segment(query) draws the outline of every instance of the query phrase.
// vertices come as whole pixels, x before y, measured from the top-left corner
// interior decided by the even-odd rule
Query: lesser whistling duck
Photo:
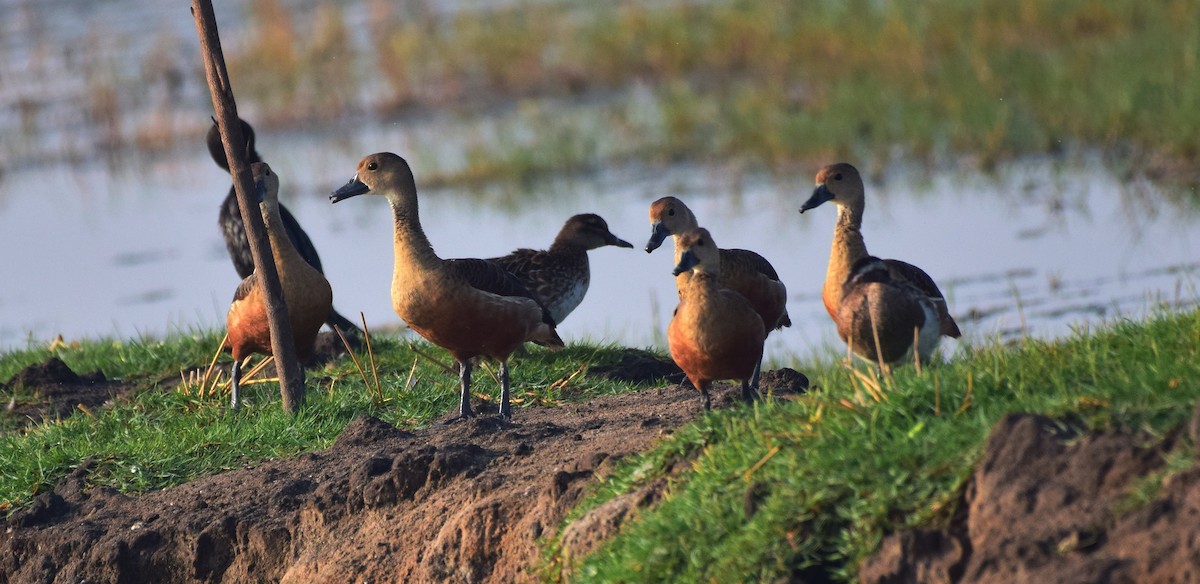
[[[816,187],[812,195],[800,208],[801,214],[826,202],[832,202],[839,208],[822,296],[825,307],[840,330],[851,325],[839,321],[843,299],[843,289],[856,263],[869,255],[861,233],[862,218],[865,204],[863,181],[857,169],[848,163],[837,163],[823,167],[816,176]],[[940,335],[958,339],[962,333],[949,312],[945,298],[931,277],[918,267],[899,260],[887,259],[882,261],[887,270],[889,280],[924,294],[935,305]],[[941,337],[936,335],[931,343],[922,342],[917,345],[921,359],[927,359],[931,355]],[[875,309],[882,314],[892,309],[893,296],[885,296]],[[912,344],[912,328],[908,332],[908,345]]]
[[[937,306],[927,294],[907,282],[892,279],[887,263],[875,256],[866,256],[856,262],[843,285],[840,303],[835,321],[839,335],[855,354],[886,369],[889,365],[911,359],[915,341],[917,356],[925,361],[932,354],[941,334]]]
[[[633,248],[631,244],[612,233],[604,219],[594,213],[575,215],[568,219],[548,250],[518,249],[506,256],[490,259],[517,277],[549,311],[556,324],[560,324],[582,301],[588,289],[590,281],[590,272],[587,251],[606,246]]]
[[[245,229],[234,189],[232,185],[221,206],[218,220],[230,258],[239,277],[246,278],[255,270]],[[278,206],[283,226],[290,241],[302,258],[322,274],[323,268],[318,254],[309,237],[286,207],[280,203]],[[226,172],[230,170],[219,130],[215,122],[208,131],[206,140],[209,151],[215,163]],[[260,154],[256,151],[254,130],[246,121],[239,119],[245,145],[246,163],[251,164],[262,161]],[[331,328],[336,325],[346,332],[359,332],[359,328],[331,307],[325,322]]]
[[[485,355],[498,360],[501,385],[500,416],[506,419],[512,416],[509,402],[510,382],[507,359],[523,342],[532,341],[555,347],[563,346],[549,313],[517,278],[495,263],[481,259],[462,259],[444,260],[437,256],[420,224],[417,191],[412,171],[404,159],[394,153],[376,153],[361,159],[354,178],[329,196],[332,203],[363,194],[382,195],[388,199],[393,211],[395,260],[391,293],[393,308],[407,325],[430,342],[448,350],[460,365],[460,419],[473,416],[469,391],[472,358]]]
[[[331,287],[323,274],[305,261],[288,237],[278,201],[279,178],[265,162],[255,162],[251,167],[254,177],[255,189],[288,312],[298,359],[303,363],[312,355],[315,339],[318,331],[330,312],[332,297]],[[234,362],[231,374],[231,406],[237,408],[239,401],[240,365],[245,356],[254,353],[270,355],[272,350],[264,290],[255,272],[251,272],[239,285],[227,315],[227,328]]]
[[[740,294],[750,302],[766,325],[768,333],[792,325],[786,308],[787,292],[776,271],[767,259],[752,251],[741,249],[719,249],[721,269],[718,284]],[[676,253],[681,248],[678,234],[698,226],[696,216],[679,198],[669,196],[658,199],[651,204],[649,211],[652,232],[645,248],[648,254],[660,247],[667,236],[675,235]],[[754,384],[756,388],[761,367],[761,363],[754,373]]]
[[[704,407],[707,411],[711,406],[708,389],[712,381],[730,379],[741,380],[743,400],[751,401],[758,396],[752,381],[762,358],[766,329],[757,311],[745,297],[718,284],[723,265],[718,249],[707,229],[699,228],[676,234],[677,262],[673,271],[679,291],[680,301],[668,328],[668,343],[671,356],[701,393]],[[688,277],[677,277],[687,272]]]

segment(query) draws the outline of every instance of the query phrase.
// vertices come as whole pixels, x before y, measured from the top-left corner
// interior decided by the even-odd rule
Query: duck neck
[[[717,283],[718,275],[702,270],[693,270],[693,271],[681,274],[676,279],[677,287],[681,297],[689,302],[704,304],[718,293],[719,287]]]
[[[414,197],[402,199],[389,197],[393,212],[394,228],[394,250],[395,256],[394,279],[404,279],[404,275],[418,271],[432,269],[439,265],[440,261],[420,224],[417,201]]]
[[[586,258],[587,247],[580,245],[569,239],[559,236],[554,241],[547,251],[552,254],[557,255],[581,255]]]
[[[823,294],[827,309],[833,314],[840,303],[842,287],[856,261],[868,255],[861,232],[863,204],[852,206],[839,206]]]
[[[287,280],[284,276],[292,267],[307,263],[295,248],[291,241],[281,215],[278,204],[261,203],[260,212],[264,222],[277,272],[283,282]]]

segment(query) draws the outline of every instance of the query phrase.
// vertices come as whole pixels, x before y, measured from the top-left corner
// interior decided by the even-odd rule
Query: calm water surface
[[[195,29],[186,5],[142,0],[0,0],[0,156],[0,351],[63,338],[159,336],[182,330],[220,327],[238,280],[223,248],[215,218],[230,179],[213,165],[200,145],[211,107],[200,70]],[[1074,328],[1126,317],[1139,318],[1161,306],[1192,306],[1198,301],[1200,217],[1195,209],[1171,203],[1171,196],[1125,185],[1095,160],[1068,166],[1037,160],[1013,164],[992,177],[893,169],[869,185],[864,233],[871,252],[919,264],[939,282],[969,341],[1061,336]],[[423,188],[421,213],[430,239],[443,257],[496,256],[518,247],[546,248],[568,215],[597,211],[638,250],[606,248],[592,252],[593,284],[586,300],[559,328],[564,338],[659,346],[675,301],[669,245],[651,255],[639,250],[650,233],[645,213],[651,200],[669,194],[684,198],[722,246],[755,249],[772,261],[789,287],[793,328],[771,336],[767,354],[778,362],[841,346],[819,300],[835,213],[830,204],[800,216],[796,210],[811,191],[812,168],[801,177],[735,176],[721,168],[681,166],[664,169],[628,169],[542,183],[527,189],[491,186],[485,193]],[[460,167],[465,144],[488,132],[521,131],[498,123],[446,115],[399,126],[392,124],[276,132],[260,129],[259,149],[283,178],[283,197],[319,249],[340,311],[353,318],[361,310],[372,327],[399,326],[388,297],[392,263],[390,215],[385,200],[360,197],[332,207],[326,194],[349,178],[362,154],[393,150],[412,160],[417,176]],[[145,127],[195,133],[194,141],[150,161],[77,162],[104,158],[106,138],[103,116],[95,116],[97,89],[138,87],[119,94],[125,141]],[[233,48],[252,34],[242,0],[217,6],[223,40]],[[487,4],[438,0],[430,4],[449,11]],[[604,148],[604,114],[596,113],[596,141]],[[351,27],[368,12],[348,9]],[[316,3],[302,0],[288,5],[306,9]]]
[[[1125,188],[1097,162],[1066,168],[1035,161],[1011,165],[995,177],[898,171],[870,184],[863,231],[871,253],[918,263],[939,282],[968,341],[1061,336],[1073,328],[1120,318],[1140,318],[1161,305],[1192,306],[1198,299],[1200,216],[1143,189]],[[105,166],[47,166],[9,171],[0,184],[0,230],[6,250],[0,297],[0,349],[63,338],[153,336],[200,327],[220,327],[238,280],[224,250],[215,217],[230,181],[197,146],[168,159],[111,169]],[[649,234],[647,205],[668,193],[685,199],[721,246],[754,249],[772,261],[788,286],[793,327],[770,337],[768,352],[778,362],[840,346],[819,298],[836,210],[829,204],[801,216],[796,210],[812,189],[810,177],[731,176],[716,167],[682,166],[667,169],[627,170],[537,184],[514,203],[510,193],[422,189],[421,218],[435,248],[442,257],[490,257],[521,247],[546,248],[568,215],[599,212],[618,235],[634,243],[638,249],[602,248],[591,253],[593,280],[587,299],[559,328],[563,338],[659,347],[675,301],[669,245],[650,255],[640,250]],[[361,154],[395,147],[382,136],[365,133],[366,138],[334,148],[315,136],[262,136],[259,149],[282,177],[283,196],[320,251],[340,311],[353,317],[361,310],[373,328],[399,326],[388,299],[392,265],[390,212],[385,199],[365,196],[331,206],[326,195],[350,177]]]

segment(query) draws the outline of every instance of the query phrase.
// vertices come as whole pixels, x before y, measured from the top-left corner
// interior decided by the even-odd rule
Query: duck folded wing
[[[551,326],[556,324],[548,311],[519,279],[499,264],[489,260],[473,258],[460,258],[456,259],[445,260],[446,269],[464,280],[472,287],[479,290],[501,296],[530,298],[542,308],[542,321]]]
[[[508,255],[502,257],[492,258],[486,260],[499,265],[507,271],[515,275],[534,271],[543,267],[545,254],[533,249],[526,248],[522,248],[514,251]]]
[[[961,337],[961,333],[957,325],[948,311],[947,303],[944,296],[932,278],[924,271],[918,267],[903,261],[894,259],[885,260],[890,275],[895,279],[906,283],[916,288],[929,297],[935,300],[942,334],[955,338]]]
[[[256,286],[257,277],[257,273],[252,273],[243,279],[236,290],[234,295],[233,302],[237,302],[245,299]]]
[[[738,249],[721,249],[722,261],[729,261],[738,263],[766,276],[772,280],[781,281],[776,271],[769,261],[759,254],[750,250]]]

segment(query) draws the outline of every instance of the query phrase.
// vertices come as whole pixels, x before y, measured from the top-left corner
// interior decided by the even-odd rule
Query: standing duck
[[[499,361],[501,392],[499,415],[505,419],[510,418],[510,379],[507,359],[523,342],[532,341],[555,347],[563,347],[550,314],[518,279],[497,264],[483,259],[442,259],[437,256],[419,222],[417,190],[412,172],[404,158],[392,153],[376,153],[361,159],[354,178],[329,196],[333,203],[358,195],[373,194],[386,197],[392,208],[394,223],[394,269],[391,293],[393,308],[408,326],[430,342],[448,350],[460,366],[460,406],[458,419],[474,416],[470,401],[471,360],[478,356],[489,356]]]
[[[234,189],[232,185],[221,206],[218,219],[229,255],[239,277],[246,278],[255,270],[245,229]],[[319,256],[309,237],[286,207],[279,203],[278,208],[286,234],[295,249],[306,262],[323,274],[323,268]],[[215,123],[208,131],[206,140],[209,151],[215,163],[226,172],[230,170],[219,130]],[[243,120],[239,119],[245,146],[246,163],[251,164],[263,161],[255,147],[255,133],[251,126]],[[359,328],[331,307],[325,322],[331,328],[336,325],[346,332],[357,332]]]
[[[766,326],[768,334],[772,331],[791,326],[791,321],[786,308],[787,292],[776,271],[767,259],[752,251],[741,249],[719,249],[720,268],[718,284],[722,287],[739,293],[749,301]],[[676,255],[681,248],[678,234],[698,226],[697,219],[688,207],[676,197],[667,196],[653,202],[648,213],[653,231],[645,248],[648,254],[658,248],[668,236],[675,235]],[[757,387],[761,364],[755,370],[753,384]]]
[[[288,312],[298,360],[303,363],[311,357],[317,332],[331,311],[332,299],[331,287],[321,272],[313,267],[302,257],[289,238],[278,200],[279,179],[266,163],[256,162],[251,165],[255,187],[255,196],[259,204]],[[239,404],[240,367],[243,358],[253,353],[268,355],[273,354],[264,291],[256,272],[252,272],[239,285],[227,315],[227,329],[234,362],[231,373],[231,407],[237,408]]]
[[[932,355],[941,334],[937,306],[932,298],[916,287],[906,282],[893,279],[885,261],[873,256],[866,256],[856,262],[843,285],[838,312],[834,319],[839,335],[854,353],[869,361],[879,364],[882,370],[886,370],[890,365],[912,359],[914,348],[918,357]]]
[[[632,249],[633,245],[611,233],[607,224],[599,215],[589,213],[575,215],[568,219],[548,250],[518,249],[505,256],[491,259],[519,279],[549,311],[555,323],[560,324],[582,301],[588,289],[590,281],[590,272],[587,252],[607,245]]]
[[[672,357],[702,395],[705,410],[712,408],[708,389],[714,380],[735,379],[742,381],[742,398],[750,403],[758,396],[752,381],[760,364],[767,331],[757,311],[745,297],[719,285],[723,266],[718,248],[706,229],[698,228],[676,234],[676,265],[674,269],[680,300],[668,329],[668,345]]]
[[[822,296],[825,307],[841,333],[852,328],[852,324],[845,321],[853,311],[842,311],[845,289],[857,262],[869,256],[861,232],[862,218],[865,204],[862,178],[855,167],[846,163],[837,163],[823,167],[816,176],[816,187],[812,195],[800,208],[801,214],[826,202],[832,202],[839,208]],[[945,298],[931,277],[918,267],[899,260],[879,260],[886,268],[888,282],[904,287],[906,299],[913,294],[923,294],[935,308],[939,333],[932,341],[922,340],[917,347],[921,359],[926,360],[931,356],[941,336],[957,338],[962,334],[949,312]],[[895,294],[887,294],[876,297],[872,313],[882,315],[902,305]],[[881,341],[912,344],[914,329],[910,328],[902,334],[896,331],[896,338]],[[863,275],[878,279],[876,264],[865,264],[868,269]]]

